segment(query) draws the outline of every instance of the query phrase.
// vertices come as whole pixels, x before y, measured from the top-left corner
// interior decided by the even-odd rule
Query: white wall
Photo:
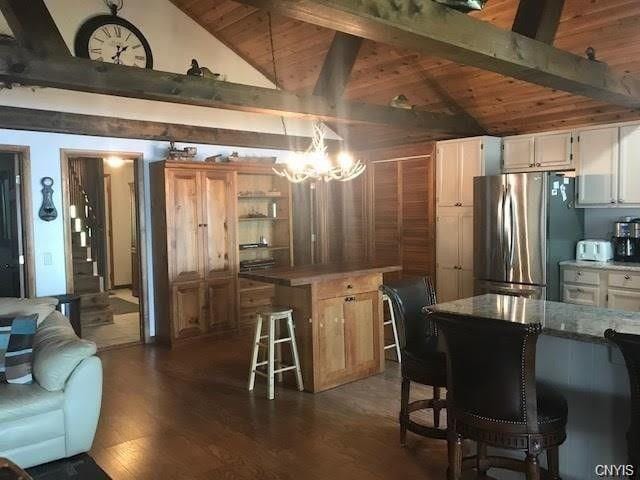
[[[154,60],[154,69],[185,74],[193,57],[213,71],[226,74],[227,81],[270,88],[274,88],[273,84],[257,70],[252,67],[167,0],[126,0],[120,15],[138,27],[150,43]],[[4,105],[145,120],[283,134],[281,119],[275,116],[189,106],[51,89],[32,89],[22,87],[0,91],[0,104]],[[72,53],[75,35],[80,25],[89,17],[109,12],[102,0],[44,0]],[[307,121],[288,118],[286,122],[288,133],[294,135],[311,135],[311,123]],[[0,13],[0,33],[10,31],[4,19]]]
[[[142,154],[145,163],[144,176],[145,187],[141,193],[145,201],[144,222],[145,231],[150,232],[149,177],[148,162],[164,159],[166,155],[167,143],[148,141],[50,133],[34,132],[0,129],[0,145],[28,145],[30,149],[32,184],[32,209],[34,217],[34,246],[36,281],[36,295],[41,296],[65,293],[66,285],[64,249],[64,232],[63,228],[67,212],[62,211],[60,160],[60,149],[68,149],[113,152],[128,152]],[[54,179],[54,191],[53,200],[59,214],[57,219],[51,222],[46,222],[39,219],[37,214],[42,201],[40,179],[46,175]],[[195,145],[198,149],[197,161],[221,153],[227,155],[236,150],[242,155],[280,156],[284,153],[280,151],[204,145]],[[149,276],[148,288],[152,299],[153,292],[151,240],[150,233],[146,235],[147,265]],[[153,302],[149,301],[148,309],[151,325],[149,335],[155,335]],[[45,264],[48,257],[52,258],[50,264]],[[180,149],[188,144],[178,144]]]
[[[132,229],[131,214],[136,205],[131,202],[130,184],[134,183],[134,168],[133,161],[127,161],[119,167],[111,167],[105,160],[104,165],[104,174],[110,176],[110,213],[113,231],[111,232],[113,259],[109,258],[110,262],[113,266],[113,286],[128,285],[132,283],[131,245]]]

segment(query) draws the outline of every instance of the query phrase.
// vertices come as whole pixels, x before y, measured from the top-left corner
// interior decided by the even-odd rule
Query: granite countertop
[[[267,283],[271,283],[289,286],[293,286],[308,285],[316,282],[334,280],[347,277],[364,275],[378,273],[385,273],[397,271],[401,271],[402,267],[398,265],[383,265],[371,263],[345,263],[341,264],[320,264],[304,266],[286,267],[280,267],[239,273],[239,277]]]
[[[604,270],[625,271],[640,272],[640,263],[626,262],[616,262],[612,261],[608,262],[599,262],[579,260],[569,260],[560,262],[560,266],[578,267],[579,268]]]
[[[527,299],[520,297],[490,294],[439,304],[425,308],[431,311],[474,316],[491,319],[530,324],[538,323],[542,325],[544,334],[559,336],[581,341],[600,343],[606,343],[604,336],[605,330],[611,328],[619,332],[640,335],[640,312],[630,312],[555,302]]]

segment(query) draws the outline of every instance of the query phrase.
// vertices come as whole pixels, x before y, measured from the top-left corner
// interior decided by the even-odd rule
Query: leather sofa
[[[21,467],[26,468],[88,451],[92,445],[99,417],[102,393],[102,368],[100,359],[96,356],[96,345],[92,342],[79,339],[75,334],[67,318],[54,309],[57,301],[52,299],[20,300],[1,298],[0,303],[0,315],[19,313],[38,313],[39,317],[34,344],[33,370],[34,382],[29,385],[0,384],[0,457],[6,457]]]

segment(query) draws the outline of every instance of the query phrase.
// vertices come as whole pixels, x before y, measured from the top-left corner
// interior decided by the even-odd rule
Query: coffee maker
[[[640,262],[640,218],[633,219],[626,217],[615,223],[615,232],[613,240],[614,254],[614,260],[622,262]]]

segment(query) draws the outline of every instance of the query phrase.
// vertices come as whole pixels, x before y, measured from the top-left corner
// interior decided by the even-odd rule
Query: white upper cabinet
[[[573,158],[572,151],[573,136],[572,132],[560,133],[536,136],[535,139],[535,167],[559,169],[557,170],[572,168],[572,162]]]
[[[499,173],[500,157],[500,139],[493,137],[478,137],[467,139],[439,142],[436,149],[437,161],[437,206],[442,207],[465,207],[473,205],[473,180],[475,176],[490,175]]]
[[[459,158],[459,147],[457,143],[444,143],[437,146],[437,193],[438,205],[443,206],[456,206],[459,202],[459,197],[461,168]]]
[[[505,171],[520,171],[529,169],[534,166],[535,160],[534,143],[535,141],[533,136],[519,136],[515,137],[507,137],[503,140],[504,168]]]
[[[618,127],[587,130],[579,132],[577,146],[578,204],[582,206],[612,205],[617,203],[618,195],[618,170],[619,150],[618,139],[619,131]]]
[[[518,172],[552,170],[564,170],[573,168],[572,131],[559,133],[506,137],[503,142],[504,150],[504,158],[503,171],[508,172]]]
[[[620,128],[620,149],[619,172],[619,185],[618,200],[621,205],[640,205],[640,126],[629,126]]]

